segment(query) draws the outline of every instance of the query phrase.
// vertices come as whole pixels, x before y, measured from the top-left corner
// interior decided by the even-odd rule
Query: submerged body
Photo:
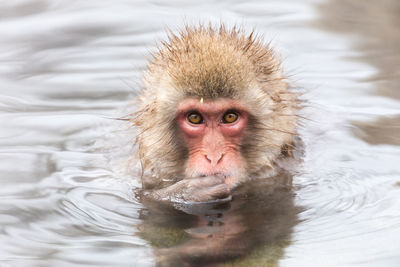
[[[145,77],[145,90],[140,98],[141,106],[133,121],[140,130],[137,138],[143,171],[142,183],[144,189],[149,190],[147,195],[158,200],[199,202],[226,198],[237,185],[253,177],[271,176],[277,173],[278,162],[289,155],[293,144],[297,123],[298,100],[296,94],[291,92],[280,67],[280,63],[271,49],[252,33],[248,35],[241,29],[227,30],[223,25],[218,29],[200,26],[198,27],[187,27],[177,35],[171,34],[169,40],[162,45],[149,64]]]

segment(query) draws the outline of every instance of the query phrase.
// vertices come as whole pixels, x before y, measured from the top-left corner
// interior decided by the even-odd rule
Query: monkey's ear
[[[292,143],[286,143],[288,144],[283,144],[281,147],[281,155],[284,157],[293,157],[293,152],[294,144]]]

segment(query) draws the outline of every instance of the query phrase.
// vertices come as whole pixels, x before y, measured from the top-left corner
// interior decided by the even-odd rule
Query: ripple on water
[[[398,36],[397,1],[310,0],[286,2],[276,0],[264,1],[101,1],[86,2],[21,0],[5,2],[0,6],[0,130],[0,259],[11,266],[62,266],[85,265],[109,266],[154,265],[154,256],[150,244],[138,237],[139,212],[143,207],[134,198],[131,190],[139,184],[126,174],[127,151],[131,151],[133,138],[121,136],[124,129],[105,118],[117,118],[116,109],[126,105],[141,86],[140,78],[149,50],[154,50],[154,42],[165,36],[163,30],[166,25],[174,29],[186,19],[190,22],[207,21],[244,24],[265,34],[283,56],[285,66],[297,84],[309,90],[305,97],[313,108],[302,134],[306,147],[304,173],[295,177],[296,204],[306,208],[301,214],[302,222],[295,226],[291,241],[280,255],[282,266],[348,266],[353,265],[398,266],[400,246],[400,189],[399,148],[396,128],[385,125],[395,123],[399,114],[398,91]],[[320,12],[324,18],[332,18],[334,31],[344,29],[347,35],[332,34],[320,27],[327,21],[315,20]],[[328,13],[317,9],[316,4],[326,2]],[[311,21],[316,21],[319,29],[311,28]],[[353,34],[366,35],[358,41]],[[364,141],[352,136],[355,131]],[[394,116],[382,120],[376,116]],[[375,91],[382,96],[371,95]]]

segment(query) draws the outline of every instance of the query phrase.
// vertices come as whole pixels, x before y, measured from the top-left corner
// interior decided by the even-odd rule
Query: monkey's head
[[[248,35],[241,29],[228,30],[222,25],[218,30],[211,27],[187,27],[177,35],[170,34],[168,42],[163,43],[150,61],[145,77],[145,88],[141,98],[141,107],[134,119],[134,123],[140,128],[137,139],[139,146],[139,154],[144,172],[143,183],[145,187],[152,187],[149,181],[167,179],[175,181],[187,178],[215,175],[224,177],[230,188],[256,174],[274,168],[275,161],[286,153],[292,142],[297,122],[296,118],[297,104],[296,95],[288,90],[288,85],[281,71],[280,64],[271,49],[252,33]],[[156,179],[146,180],[149,175]]]

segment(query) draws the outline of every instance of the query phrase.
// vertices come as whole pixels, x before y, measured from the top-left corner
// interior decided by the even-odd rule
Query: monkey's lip
[[[214,176],[221,177],[225,179],[230,175],[227,174],[218,172],[214,172],[216,173],[204,174],[199,175],[199,177],[203,177]]]

